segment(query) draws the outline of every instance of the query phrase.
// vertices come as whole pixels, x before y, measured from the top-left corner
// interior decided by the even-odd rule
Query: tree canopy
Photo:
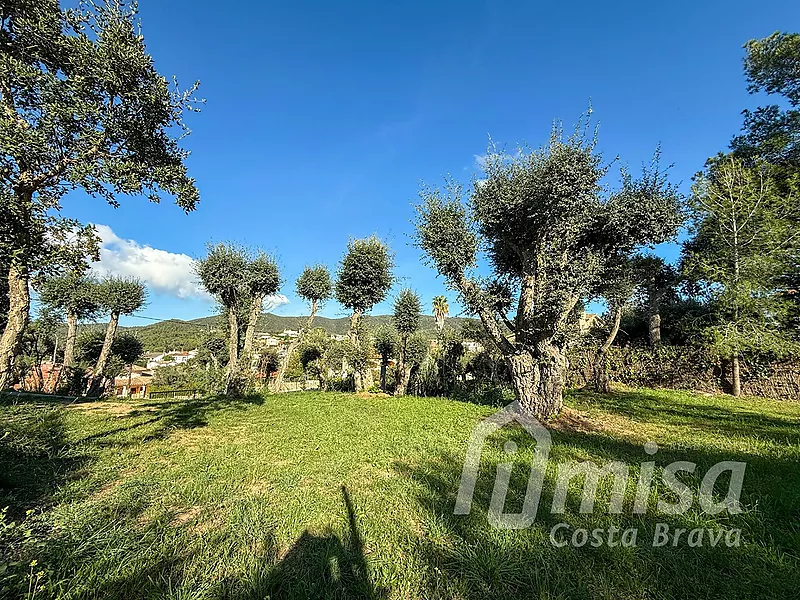
[[[352,240],[348,244],[347,250],[339,265],[335,287],[336,299],[345,307],[355,312],[362,313],[368,312],[376,304],[385,299],[393,282],[393,258],[387,245],[376,236]]]
[[[423,188],[418,212],[416,243],[469,310],[476,313],[513,368],[517,398],[525,409],[546,417],[560,409],[565,365],[563,351],[570,316],[580,300],[594,295],[609,261],[642,246],[660,243],[675,236],[681,221],[681,198],[658,165],[658,154],[636,179],[623,167],[619,189],[608,192],[601,182],[608,171],[596,149],[596,136],[587,134],[588,122],[582,121],[569,137],[556,127],[547,144],[535,150],[522,149],[515,156],[491,151],[483,162],[483,175],[474,183],[464,203],[463,187],[451,182],[443,189]],[[493,276],[481,278],[474,272],[479,247],[485,249]],[[516,316],[510,320],[505,311],[512,294],[517,302]]]
[[[323,265],[306,266],[296,282],[296,291],[300,297],[312,303],[322,303],[331,297],[333,288],[330,273],[327,267]]]

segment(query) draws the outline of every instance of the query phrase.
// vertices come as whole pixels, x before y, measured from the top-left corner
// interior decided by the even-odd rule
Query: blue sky
[[[189,166],[202,194],[198,210],[187,216],[168,200],[158,207],[133,197],[117,209],[76,193],[64,201],[64,214],[105,226],[104,269],[124,273],[146,273],[151,283],[150,304],[141,314],[157,318],[193,318],[214,313],[214,304],[193,295],[189,259],[203,256],[206,242],[232,240],[274,252],[282,266],[288,303],[276,309],[279,314],[303,314],[307,308],[294,295],[294,281],[305,264],[324,262],[334,270],[349,238],[377,233],[390,243],[396,255],[396,276],[421,295],[425,306],[445,288],[410,242],[412,207],[421,181],[438,184],[446,173],[467,182],[476,171],[476,156],[486,152],[488,137],[511,150],[521,142],[536,146],[545,141],[554,118],[571,126],[591,101],[600,129],[600,147],[610,160],[616,154],[637,169],[661,142],[665,162],[674,163],[673,179],[688,190],[689,180],[708,156],[724,148],[741,126],[741,110],[765,101],[747,94],[742,68],[743,42],[779,30],[800,30],[800,3],[794,1],[626,2],[607,3],[585,2],[243,2],[222,4],[205,0],[141,0],[141,17],[146,44],[162,74],[175,75],[185,86],[199,78],[206,103],[201,114],[190,115]],[[344,309],[332,301],[322,314],[343,317]],[[374,309],[375,315],[390,312],[391,298]],[[659,250],[674,259],[675,247]],[[452,313],[459,310],[450,293]]]

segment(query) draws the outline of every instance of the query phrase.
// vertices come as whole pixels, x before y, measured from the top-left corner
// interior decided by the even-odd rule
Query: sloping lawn
[[[237,400],[102,402],[67,405],[37,401],[0,404],[0,506],[8,506],[4,528],[0,528],[0,576],[6,597],[59,598],[593,598],[626,599],[681,598],[796,598],[800,589],[800,404],[634,389],[606,396],[572,393],[565,414],[550,425],[554,444],[536,523],[523,530],[492,529],[486,519],[497,463],[510,460],[502,452],[505,440],[513,439],[518,445],[507,511],[521,507],[534,443],[521,428],[508,428],[493,436],[482,455],[481,470],[470,516],[452,515],[470,430],[494,408],[444,399],[367,397],[330,393],[296,393]],[[721,460],[746,461],[741,514],[705,515],[696,503],[682,515],[662,515],[654,509],[658,498],[670,498],[657,469],[677,460],[694,461],[698,469],[685,481],[696,490],[709,467]],[[580,481],[571,486],[564,514],[550,514],[557,462],[621,460],[631,467],[623,514],[609,514],[610,482],[601,483],[594,514],[579,514]],[[567,523],[558,538],[568,541],[575,528],[637,528],[636,546],[554,546],[550,538],[553,525]],[[677,545],[652,546],[658,522],[681,529],[741,530],[739,545],[687,545],[685,533]],[[634,515],[631,509],[641,461],[656,461],[656,481],[646,514]],[[646,440],[659,444],[655,457],[643,452]]]

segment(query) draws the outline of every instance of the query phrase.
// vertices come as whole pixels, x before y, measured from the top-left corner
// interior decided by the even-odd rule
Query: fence
[[[189,390],[175,390],[153,391],[149,392],[149,399],[195,399],[199,390],[195,389],[191,389]]]

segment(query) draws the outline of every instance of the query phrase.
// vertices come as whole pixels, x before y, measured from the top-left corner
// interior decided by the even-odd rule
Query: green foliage
[[[260,251],[255,256],[247,261],[245,272],[246,284],[248,290],[251,298],[262,298],[277,292],[280,287],[281,283],[278,266],[274,258]]]
[[[417,366],[423,363],[428,354],[430,344],[428,338],[421,334],[418,333],[410,336],[407,343],[405,361],[408,366]]]
[[[144,348],[140,339],[134,334],[124,332],[116,335],[111,347],[111,357],[104,373],[104,377],[116,377],[126,365],[135,364],[144,354]],[[79,335],[76,344],[76,357],[79,363],[90,364],[95,364],[100,356],[104,342],[105,334],[101,329],[91,329]]]
[[[296,288],[298,296],[310,302],[322,303],[332,296],[332,283],[330,273],[327,267],[323,265],[316,265],[314,266],[307,266],[298,278],[296,282]]]
[[[375,350],[380,356],[383,362],[387,363],[395,354],[398,342],[397,337],[396,330],[388,325],[381,325],[373,331],[373,345]]]
[[[105,278],[96,286],[95,297],[100,308],[109,313],[126,315],[134,313],[145,305],[147,294],[144,283],[138,279],[114,276]]]
[[[749,167],[732,155],[713,163],[705,174],[698,177],[693,189],[691,204],[693,215],[692,237],[683,245],[683,270],[707,303],[714,322],[705,330],[708,340],[717,351],[726,356],[737,355],[740,351],[780,352],[788,349],[785,326],[788,302],[779,291],[781,282],[787,271],[793,269],[800,245],[795,226],[798,214],[796,201],[780,194],[768,166],[762,163],[755,167]]]
[[[351,337],[344,341],[345,355],[348,365],[358,372],[364,372],[370,365],[370,361],[372,354],[372,336],[370,331],[363,322],[359,320],[356,331],[355,340]]]
[[[186,390],[193,389],[206,394],[220,394],[224,387],[224,369],[215,367],[203,368],[195,361],[176,365],[160,367],[154,371],[154,376],[149,389],[153,391],[164,390]]]
[[[776,32],[765,38],[749,40],[745,45],[748,54],[745,61],[745,70],[749,84],[748,89],[751,93],[763,91],[769,94],[780,94],[785,96],[794,107],[800,105],[800,71],[798,67],[800,56],[800,34]]]
[[[460,294],[466,305],[475,312],[486,305],[486,287],[467,279],[466,270],[474,263],[478,237],[470,230],[470,218],[487,248],[497,283],[509,278],[518,286],[529,273],[536,273],[537,287],[535,330],[552,328],[561,316],[566,299],[589,296],[602,281],[603,270],[609,260],[642,245],[660,243],[674,236],[680,223],[680,198],[673,187],[668,184],[657,162],[644,169],[640,180],[623,171],[621,189],[604,197],[601,179],[607,174],[593,141],[580,131],[565,139],[556,131],[547,146],[509,158],[503,154],[490,154],[484,162],[485,179],[475,186],[469,197],[469,213],[460,200],[460,187],[452,188],[446,196],[439,190],[423,191],[423,203],[418,207],[417,242],[437,269]]]
[[[299,357],[303,370],[307,372],[311,364],[322,359],[330,342],[327,333],[323,330],[317,328],[307,332],[298,348]]]
[[[512,156],[492,149],[482,162],[483,176],[475,182],[465,202],[462,188],[450,182],[444,190],[422,189],[416,224],[416,243],[470,312],[479,315],[493,341],[505,356],[511,358],[525,376],[517,379],[521,405],[549,417],[561,404],[560,380],[566,364],[562,357],[574,326],[575,310],[579,303],[600,293],[612,265],[621,262],[636,249],[673,239],[682,221],[682,199],[659,166],[659,152],[636,179],[623,167],[619,189],[609,192],[603,182],[608,172],[596,147],[596,138],[587,135],[588,121],[582,121],[568,138],[556,127],[547,144],[535,150],[522,149]],[[488,278],[476,275],[477,249],[485,250],[492,273]],[[516,316],[508,318],[510,306],[517,306]],[[530,392],[537,384],[542,390]]]
[[[347,251],[339,265],[335,287],[336,300],[350,310],[360,313],[368,312],[376,304],[384,300],[393,282],[393,258],[387,245],[375,236],[369,238],[352,240],[348,244]]]
[[[658,311],[661,304],[666,298],[674,298],[676,294],[676,287],[680,281],[680,276],[676,268],[669,264],[661,257],[650,254],[641,254],[634,256],[630,265],[633,271],[633,276],[637,286],[637,301],[639,305],[651,311]]]
[[[203,286],[211,295],[215,296],[223,307],[228,308],[237,306],[241,298],[245,293],[243,286],[247,279],[248,257],[245,249],[230,243],[220,243],[216,245],[209,245],[206,257],[197,261],[196,266],[197,273]]]
[[[445,320],[449,313],[449,306],[446,297],[442,295],[436,295],[433,299],[432,303],[433,313],[437,323],[437,327],[441,330],[444,326]]]
[[[659,306],[659,313],[661,317],[661,327],[662,343],[666,345],[679,346],[689,346],[701,343],[705,327],[710,324],[710,316],[704,303],[697,298],[684,298],[676,295],[665,298]],[[637,302],[623,313],[620,332],[615,343],[622,345],[632,344],[638,346],[646,346],[649,342],[649,320],[650,312],[647,306]]]
[[[786,109],[774,104],[743,111],[744,117],[744,133],[733,137],[731,148],[736,156],[752,166],[759,160],[764,160],[773,166],[772,175],[783,194],[800,185],[800,102],[800,43],[800,34],[776,32],[766,38],[750,40],[745,46],[748,53],[744,65],[748,83],[748,90],[752,93],[763,92],[781,95],[788,101],[790,108]]]
[[[420,193],[421,204],[416,207],[418,215],[416,226],[417,235],[416,244],[423,249],[432,264],[453,289],[460,290],[460,283],[465,273],[476,264],[476,253],[478,249],[478,237],[471,225],[470,216],[462,201],[463,187],[450,180],[444,189],[434,188],[423,188]]]
[[[625,307],[629,304],[640,281],[638,275],[637,266],[634,260],[622,255],[618,255],[606,262],[601,281],[595,288],[595,293],[606,301],[609,308],[612,312]]]
[[[152,57],[148,54],[136,20],[136,6],[116,2],[83,4],[79,9],[61,9],[57,0],[23,0],[4,5],[1,28],[4,45],[1,75],[5,110],[0,118],[0,141],[5,185],[38,193],[40,202],[53,209],[66,191],[78,187],[115,205],[118,195],[143,194],[158,202],[160,190],[174,196],[182,209],[193,210],[199,198],[193,180],[188,177],[184,162],[189,153],[178,146],[178,136],[189,132],[182,120],[184,112],[194,110],[193,88],[184,93],[172,87],[155,69]]]
[[[403,289],[398,295],[394,304],[393,322],[396,329],[402,338],[406,338],[418,330],[420,321],[421,311],[421,304],[418,295],[409,289]]]
[[[74,314],[79,320],[91,318],[97,316],[100,310],[100,293],[102,289],[96,280],[77,273],[71,273],[66,275],[46,278],[38,283],[39,300],[43,304],[68,314]]]

